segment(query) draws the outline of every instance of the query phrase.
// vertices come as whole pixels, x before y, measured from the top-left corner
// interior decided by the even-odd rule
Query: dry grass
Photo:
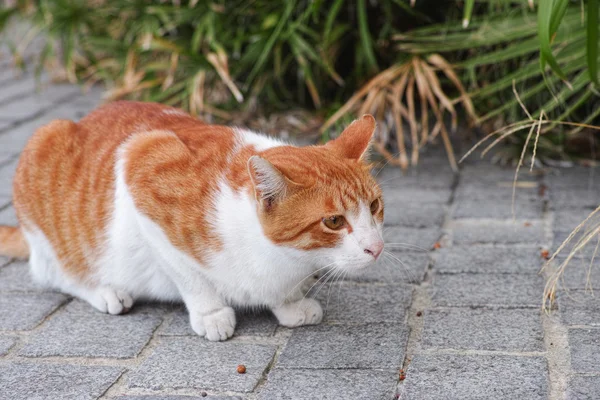
[[[575,228],[551,256],[541,269],[540,273],[547,271],[549,275],[544,290],[542,303],[545,310],[549,310],[554,302],[558,285],[571,261],[595,238],[598,239],[590,263],[587,279],[586,286],[590,285],[590,272],[600,244],[600,210],[600,206]],[[512,206],[514,215],[515,194],[518,183],[518,174],[524,160],[533,132],[536,132],[531,159],[530,170],[534,167],[538,141],[540,136],[549,132],[549,128],[559,125],[569,126],[573,127],[568,134],[573,134],[584,128],[587,128],[600,131],[600,126],[596,126],[580,123],[551,120],[544,119],[545,115],[542,111],[538,120],[534,119],[521,101],[518,92],[514,90],[517,100],[528,117],[528,119],[507,126],[493,132],[486,136],[473,146],[458,162],[461,162],[487,141],[496,137],[481,153],[482,157],[499,143],[515,133],[524,130],[529,129],[515,172],[513,184]],[[554,271],[550,271],[550,265],[563,250],[574,242],[564,260]],[[581,236],[577,237],[579,232],[584,232]]]
[[[414,56],[406,62],[394,66],[378,74],[359,90],[332,116],[322,125],[321,132],[325,131],[350,111],[358,115],[369,113],[375,115],[378,121],[384,121],[388,110],[391,112],[396,133],[398,154],[394,155],[387,149],[391,138],[380,129],[374,144],[375,149],[381,153],[390,164],[397,165],[406,170],[409,164],[417,165],[419,157],[419,149],[433,140],[439,135],[443,141],[451,167],[457,171],[456,160],[450,139],[450,135],[443,118],[447,112],[451,118],[451,127],[450,132],[456,130],[457,122],[457,112],[454,105],[457,101],[462,103],[471,121],[477,119],[472,103],[452,66],[441,55],[433,54],[425,58]],[[444,92],[440,79],[440,74],[448,79],[460,94],[459,99],[452,99]],[[429,111],[434,115],[433,127],[430,131]],[[408,123],[409,131],[405,133],[403,127],[403,119]],[[410,142],[410,163],[407,147]],[[421,107],[417,112],[416,102]]]

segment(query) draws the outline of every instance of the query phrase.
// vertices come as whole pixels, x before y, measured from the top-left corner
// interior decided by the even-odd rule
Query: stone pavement
[[[533,175],[523,172],[516,198],[516,219],[511,218],[512,171],[481,163],[466,164],[458,177],[451,173],[442,154],[425,155],[419,168],[405,176],[395,169],[385,169],[377,176],[385,190],[388,255],[367,276],[312,288],[327,310],[322,325],[291,330],[277,326],[272,316],[264,313],[242,314],[235,336],[225,343],[211,343],[193,334],[182,306],[175,304],[138,304],[129,315],[111,316],[98,313],[88,305],[61,294],[41,291],[30,282],[26,264],[0,258],[0,399],[196,399],[207,398],[272,399],[585,399],[600,398],[600,302],[585,291],[587,266],[577,260],[562,283],[570,293],[561,293],[556,309],[547,315],[541,312],[544,277],[539,275],[542,248],[552,248],[599,203],[600,185],[592,170],[576,168]],[[15,80],[6,65],[0,67],[0,224],[16,223],[11,201],[11,180],[21,149],[37,127],[55,118],[78,119],[99,104],[99,90],[82,95],[77,87],[55,84],[38,95],[30,75]],[[593,270],[591,281],[597,288],[600,283],[600,271]],[[247,374],[236,373],[238,363],[246,366]]]

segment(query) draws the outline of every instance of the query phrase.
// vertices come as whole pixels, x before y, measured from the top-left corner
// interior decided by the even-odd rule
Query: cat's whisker
[[[323,279],[324,279],[323,284],[326,283],[327,279],[329,279],[325,277],[331,276],[331,274],[337,269],[333,268],[332,269],[328,271],[323,275],[315,282],[313,284],[304,295],[303,298],[303,299],[307,298],[305,297],[310,294],[312,289]],[[315,293],[315,296],[311,296],[314,298],[316,295]]]
[[[392,258],[400,263],[404,268],[410,281],[414,283],[415,279],[410,270],[402,260],[388,251],[384,251],[384,255],[387,255],[388,257],[392,257]]]
[[[284,298],[286,298],[299,286],[307,279],[313,276],[320,271],[331,266],[336,263],[335,262],[335,261],[322,267],[310,273],[305,277],[298,282],[286,295]]]
[[[326,305],[325,309],[327,310],[328,309],[329,299],[330,301],[331,288],[337,283],[339,283],[341,287],[341,281],[338,279],[343,275],[345,271],[343,269],[339,269],[339,273],[334,276],[333,283],[329,285],[327,299]]]
[[[317,290],[312,297],[312,298],[316,298],[323,287],[335,277],[339,271],[339,269],[335,268],[337,269],[332,269],[333,273],[334,274],[329,274],[328,278],[323,281]]]

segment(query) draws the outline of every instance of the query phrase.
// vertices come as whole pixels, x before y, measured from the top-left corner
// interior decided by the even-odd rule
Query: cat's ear
[[[346,158],[359,160],[367,162],[369,152],[370,144],[374,134],[376,126],[376,122],[373,116],[367,114],[353,122],[343,131],[339,137],[327,143],[326,146],[331,148],[339,154]]]
[[[293,182],[289,179],[278,169],[271,163],[262,157],[254,155],[248,161],[248,171],[254,186],[256,199],[268,210],[275,204],[280,201],[288,195],[299,185]]]

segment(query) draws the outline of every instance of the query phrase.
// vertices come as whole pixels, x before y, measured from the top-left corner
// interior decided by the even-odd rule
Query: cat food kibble
[[[238,373],[240,374],[244,374],[246,373],[246,369],[245,365],[238,365],[237,370]]]
[[[545,249],[541,251],[541,257],[547,260],[548,258],[549,260],[549,251],[546,249]]]
[[[434,242],[433,249],[440,249],[442,247],[440,242],[436,242],[435,244]]]

